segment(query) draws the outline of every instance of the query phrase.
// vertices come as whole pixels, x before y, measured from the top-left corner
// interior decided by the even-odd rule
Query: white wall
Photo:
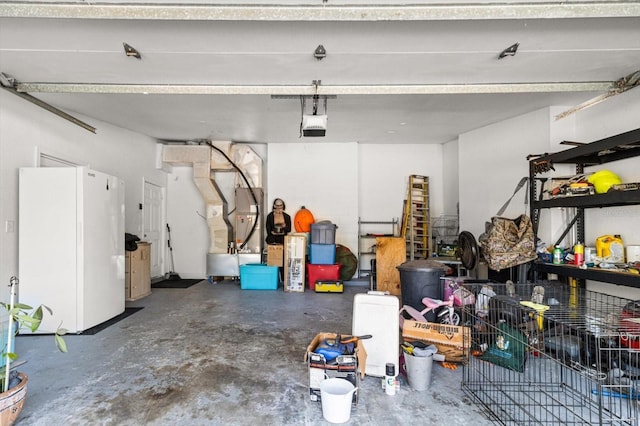
[[[18,168],[36,166],[39,152],[56,156],[122,178],[125,182],[126,231],[141,236],[141,216],[138,204],[143,202],[143,179],[162,187],[166,186],[166,175],[155,168],[156,144],[153,139],[77,114],[72,114],[97,128],[97,134],[91,133],[4,90],[0,90],[0,288],[0,300],[6,300],[9,278],[18,274],[17,248],[18,244]],[[6,232],[6,224],[9,220],[15,225],[15,232]]]
[[[357,143],[324,144],[301,141],[295,144],[269,144],[268,149],[268,178],[269,186],[266,196],[266,211],[269,211],[274,198],[281,198],[285,201],[288,213],[293,220],[297,211],[304,206],[312,212],[316,221],[328,220],[337,225],[336,234],[336,243],[344,245],[356,254],[357,250],[357,220],[359,183],[358,178],[360,172],[357,159],[358,147]]]
[[[447,215],[458,215],[459,186],[459,166],[458,162],[459,154],[459,144],[458,139],[447,143],[442,146],[443,152],[443,210],[442,214]]]
[[[313,212],[316,220],[330,220],[338,225],[336,233],[336,243],[345,245],[355,254],[358,250],[358,219],[365,221],[390,221],[394,219],[401,219],[403,203],[406,196],[409,175],[418,174],[430,177],[430,197],[432,212],[442,213],[442,149],[440,145],[399,145],[349,144],[314,144],[305,142],[298,144],[275,144],[269,146],[268,177],[269,185],[268,204],[276,197],[281,197],[286,201],[289,213],[293,216],[303,204]],[[389,226],[382,226],[379,231],[368,227],[367,232],[390,232]]]
[[[173,268],[170,257],[166,257],[168,268],[176,272],[183,278],[206,278],[206,258],[210,244],[208,227],[206,220],[205,203],[193,180],[193,168],[189,166],[174,167],[168,177],[167,188],[167,221],[171,231],[171,245],[173,249]],[[166,256],[170,256],[169,251]]]
[[[419,175],[429,177],[429,191],[431,215],[435,217],[443,213],[443,153],[441,145],[413,145],[409,144],[369,145],[359,145],[360,183],[360,190],[359,197],[360,205],[359,216],[364,220],[388,220],[395,218],[402,219],[403,205],[407,195],[409,175]]]
[[[539,153],[549,152],[549,109],[543,109],[478,129],[459,136],[459,166],[460,230],[470,231],[477,239],[484,230],[484,223],[490,220],[513,193],[516,185],[521,178],[529,175],[527,155]],[[508,217],[516,217],[523,213],[528,213],[528,208],[524,205],[526,188],[523,188],[513,199],[503,216]]]

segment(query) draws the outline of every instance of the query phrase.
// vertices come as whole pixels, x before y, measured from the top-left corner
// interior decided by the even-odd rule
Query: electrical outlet
[[[8,233],[14,233],[15,231],[15,222],[11,220],[7,220],[5,223],[5,232]]]

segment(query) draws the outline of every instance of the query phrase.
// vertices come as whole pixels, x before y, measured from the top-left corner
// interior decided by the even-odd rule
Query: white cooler
[[[362,340],[367,356],[365,371],[366,375],[381,377],[385,377],[385,365],[392,362],[395,366],[396,375],[399,371],[398,365],[399,357],[399,301],[397,297],[384,292],[370,291],[366,294],[358,294],[354,296],[352,327],[352,335],[358,336],[371,334],[372,338]]]

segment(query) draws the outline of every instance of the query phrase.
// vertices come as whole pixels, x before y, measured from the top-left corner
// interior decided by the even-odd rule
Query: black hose
[[[242,171],[222,150],[215,146],[209,141],[205,141],[206,144],[217,151],[236,169],[243,179],[249,189],[255,204],[256,208],[256,219],[248,235],[245,239],[239,248],[241,251],[246,245],[254,233],[258,223],[260,217],[260,213],[259,204],[256,196],[254,191],[245,175]]]

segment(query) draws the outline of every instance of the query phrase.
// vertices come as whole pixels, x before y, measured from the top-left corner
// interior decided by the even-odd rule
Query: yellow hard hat
[[[620,177],[614,173],[608,170],[602,170],[592,174],[587,178],[588,182],[593,183],[596,193],[606,193],[610,189],[612,185],[622,183]]]

